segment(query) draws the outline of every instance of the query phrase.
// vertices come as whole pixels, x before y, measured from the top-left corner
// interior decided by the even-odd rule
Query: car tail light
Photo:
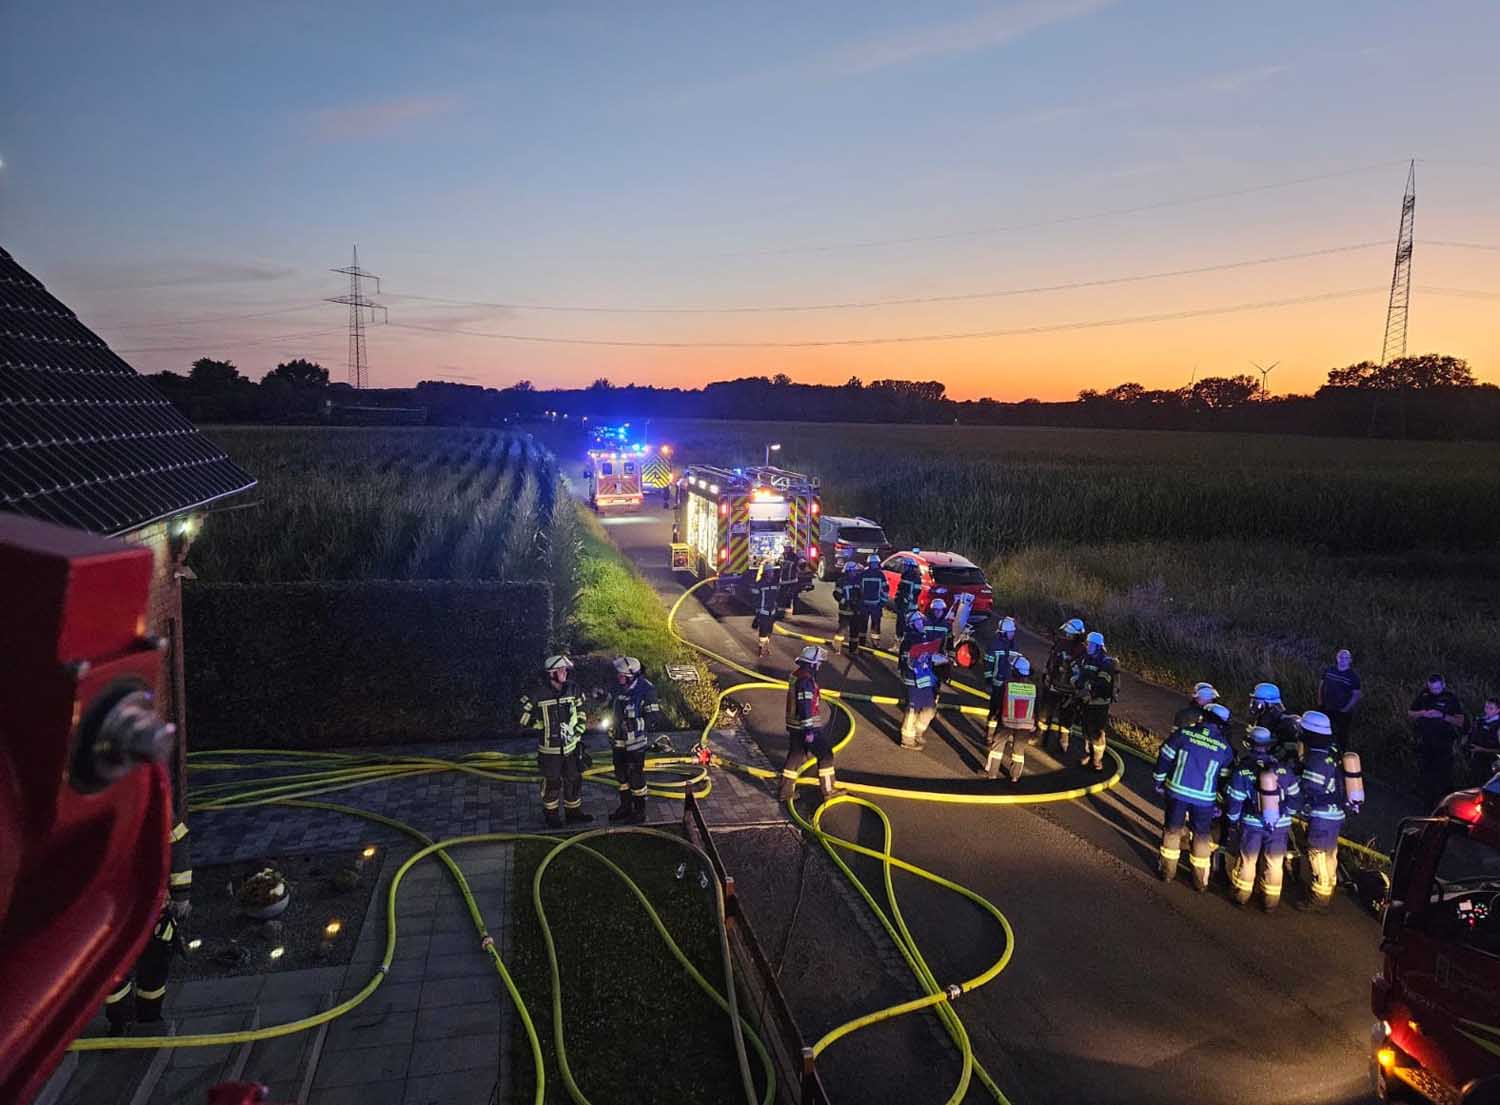
[[[984,585],[979,589],[979,593],[986,596],[990,596],[993,595],[993,589],[988,585]]]

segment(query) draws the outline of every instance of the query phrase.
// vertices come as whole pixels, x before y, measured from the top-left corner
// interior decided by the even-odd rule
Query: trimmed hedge
[[[552,598],[545,582],[378,581],[239,584],[196,582],[184,587],[184,644],[189,725],[194,748],[261,747],[313,748],[482,738],[514,729],[515,704],[523,686],[548,651]]]

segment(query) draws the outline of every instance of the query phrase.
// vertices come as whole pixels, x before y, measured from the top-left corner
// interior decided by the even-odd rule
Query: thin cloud
[[[87,276],[73,286],[79,290],[92,291],[228,284],[260,283],[284,280],[297,275],[299,270],[284,266],[250,262],[230,262],[207,259],[182,258],[139,263],[95,264],[82,267]]]
[[[1246,69],[1222,73],[1208,80],[1205,84],[1207,90],[1220,93],[1237,91],[1262,83],[1288,71],[1288,64],[1273,63]]]
[[[1005,45],[1041,28],[1087,16],[1109,6],[1115,0],[1064,0],[1057,2],[1030,0],[966,19],[949,21],[899,33],[868,37],[835,50],[823,59],[821,68],[839,75],[856,75],[938,57],[983,51]]]
[[[321,109],[312,113],[307,122],[311,135],[320,140],[335,141],[383,136],[400,130],[416,122],[452,111],[460,104],[458,96],[443,94],[405,96],[336,108]]]

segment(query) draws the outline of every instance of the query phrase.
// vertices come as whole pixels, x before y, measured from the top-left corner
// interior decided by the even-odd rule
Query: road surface
[[[1219,880],[1208,895],[1193,894],[1185,881],[1165,886],[1155,876],[1160,821],[1147,765],[1128,756],[1123,785],[1091,799],[1042,806],[980,807],[881,798],[879,802],[894,824],[897,854],[968,886],[997,904],[1015,927],[1016,953],[1005,973],[958,1004],[980,1059],[1015,1104],[1101,1102],[1200,1105],[1249,1102],[1342,1105],[1368,1101],[1369,978],[1378,965],[1378,925],[1344,894],[1327,916],[1305,915],[1291,908],[1297,887],[1274,915],[1234,907]],[[971,784],[983,759],[982,719],[940,715],[920,754],[897,749],[898,720],[893,709],[861,708],[860,732],[839,759],[841,770],[951,780],[955,789]],[[900,879],[903,912],[939,981],[969,977],[992,962],[999,946],[994,924],[959,898],[913,878]],[[678,624],[687,636],[774,677],[785,677],[802,642],[777,636],[769,659],[757,662],[748,615],[705,608],[694,596],[683,605]],[[665,512],[606,518],[611,537],[669,602],[685,588],[664,566],[671,522]],[[824,666],[825,686],[892,694],[897,683],[888,663],[839,657]],[[777,695],[751,692],[750,730],[775,764],[786,754]],[[1021,785],[1038,790],[1076,786],[1092,774],[1033,752]],[[1126,676],[1121,697],[1142,717],[1165,717],[1181,700]],[[834,620],[830,584],[820,584],[810,601],[815,613],[791,619],[791,629],[831,637]],[[854,807],[833,808],[824,827],[869,844],[874,818]],[[935,1072],[933,1100],[942,1100],[956,1072]],[[1037,637],[1024,635],[1022,645],[1035,664],[1046,653]],[[830,1001],[843,988],[830,979]],[[966,1100],[989,1100],[978,1088]],[[851,1003],[847,1017],[868,1011]]]

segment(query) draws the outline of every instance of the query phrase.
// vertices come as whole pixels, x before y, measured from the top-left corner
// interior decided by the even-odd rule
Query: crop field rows
[[[212,436],[260,480],[254,509],[229,511],[213,518],[194,554],[195,571],[204,579],[245,582],[384,579],[505,580],[551,578],[556,568],[554,508],[560,489],[555,459],[527,436],[487,430],[221,428]]]

